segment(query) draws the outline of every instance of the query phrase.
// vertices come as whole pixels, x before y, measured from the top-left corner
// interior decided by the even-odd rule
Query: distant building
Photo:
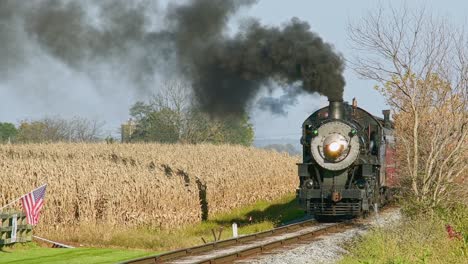
[[[132,136],[136,129],[136,123],[131,119],[130,119],[127,121],[128,122],[121,125],[121,142],[124,143],[130,142]]]

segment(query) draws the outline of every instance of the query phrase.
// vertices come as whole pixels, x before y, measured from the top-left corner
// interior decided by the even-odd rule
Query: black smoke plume
[[[259,109],[270,112],[277,115],[283,116],[287,115],[286,107],[294,105],[298,102],[298,97],[304,93],[301,86],[292,86],[285,89],[284,94],[279,97],[266,96],[259,99],[256,103]]]
[[[165,34],[149,31],[151,20],[149,16],[160,16],[153,1],[144,1],[106,0],[99,1],[80,0],[44,0],[30,1],[0,0],[0,40],[2,44],[0,48],[0,75],[5,72],[12,73],[13,66],[19,67],[23,64],[27,64],[28,56],[33,57],[37,54],[27,54],[27,47],[33,43],[37,45],[38,49],[63,63],[75,71],[85,73],[92,78],[99,78],[103,65],[107,66],[107,70],[121,76],[125,76],[135,84],[131,89],[149,87],[148,80],[157,70],[162,52],[167,52],[164,45],[168,44],[168,38]]]
[[[30,1],[0,0],[0,75],[27,60],[23,46],[28,42],[37,43],[40,49],[75,70],[86,73],[92,77],[101,74],[94,69],[96,64],[112,65],[111,69],[127,77],[135,83],[135,87],[151,87],[151,76],[170,67],[191,82],[195,98],[201,108],[214,115],[244,113],[262,87],[274,82],[287,89],[300,82],[301,92],[316,93],[327,96],[331,100],[341,100],[345,83],[342,74],[344,66],[341,56],[335,53],[333,48],[312,31],[308,24],[295,18],[279,27],[262,25],[253,19],[241,25],[238,33],[233,36],[227,33],[227,26],[230,20],[242,8],[254,4],[253,0],[191,0],[183,4],[170,4],[163,13],[155,1],[91,1],[47,0]],[[275,108],[267,107],[274,111],[283,104],[294,103],[299,92],[286,90],[287,100],[277,100]],[[153,26],[156,18],[163,22],[157,30]],[[262,105],[269,105],[266,98]]]
[[[270,27],[264,26],[254,21],[248,25],[244,25],[236,36],[232,38],[223,35],[229,17],[243,4],[250,4],[251,1],[200,0],[191,2],[188,6],[176,7],[170,14],[170,18],[175,22],[175,28],[177,48],[180,64],[186,66],[185,71],[192,81],[196,97],[202,108],[211,113],[239,113],[244,111],[246,107],[258,93],[262,85],[273,80],[288,87],[298,81],[302,82],[302,89],[306,92],[323,94],[332,100],[341,100],[344,86],[342,58],[334,52],[332,46],[326,43],[316,34],[310,31],[310,25],[295,18],[281,27]]]

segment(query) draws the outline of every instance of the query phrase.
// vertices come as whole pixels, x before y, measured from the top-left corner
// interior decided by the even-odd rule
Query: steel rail
[[[182,258],[194,257],[198,254],[208,253],[212,251],[235,246],[246,245],[242,249],[220,255],[207,256],[208,259],[190,262],[191,263],[229,263],[235,260],[275,248],[294,243],[299,241],[313,238],[328,232],[333,232],[352,224],[348,221],[331,224],[305,232],[299,232],[299,234],[284,238],[276,239],[258,244],[253,244],[252,242],[269,237],[273,237],[282,234],[293,233],[302,229],[313,226],[318,226],[314,219],[305,221],[280,227],[270,230],[243,236],[214,242],[198,246],[172,251],[162,254],[121,262],[123,264],[146,264],[165,263],[175,261]]]

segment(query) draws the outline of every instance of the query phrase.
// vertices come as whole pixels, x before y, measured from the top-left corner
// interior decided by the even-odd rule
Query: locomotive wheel
[[[394,197],[392,189],[386,189],[385,196],[385,200],[386,198],[387,203],[392,203],[394,199]]]
[[[386,206],[389,201],[388,197],[388,193],[389,193],[387,188],[382,188],[380,192],[380,201],[381,207]]]
[[[362,214],[362,218],[365,219],[369,216],[369,211],[363,211]]]
[[[367,200],[368,206],[368,210],[363,210],[362,213],[362,217],[365,219],[370,215],[371,209],[372,208],[374,207],[374,201],[373,197],[368,197]]]

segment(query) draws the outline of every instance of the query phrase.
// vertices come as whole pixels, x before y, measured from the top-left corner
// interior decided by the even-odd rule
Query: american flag
[[[39,213],[43,205],[47,185],[46,184],[42,186],[25,195],[21,198],[21,202],[27,218],[27,222],[32,225],[36,225],[38,223]]]

